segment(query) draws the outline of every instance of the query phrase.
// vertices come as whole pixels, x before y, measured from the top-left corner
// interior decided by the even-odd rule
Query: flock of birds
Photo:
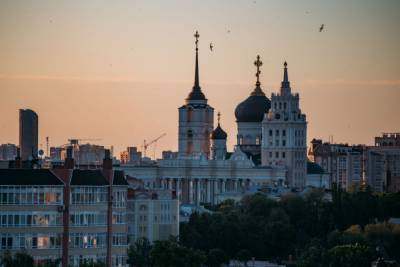
[[[322,32],[324,30],[325,26],[326,25],[322,24],[321,25],[319,28],[319,32]],[[213,43],[211,42],[209,46],[210,51],[212,52],[214,47]],[[228,28],[227,33],[229,34],[231,32]],[[309,11],[305,12],[308,13],[308,12]]]

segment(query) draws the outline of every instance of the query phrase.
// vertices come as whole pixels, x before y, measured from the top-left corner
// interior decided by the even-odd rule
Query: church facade
[[[222,128],[219,113],[217,127],[214,128],[214,108],[209,105],[207,99],[200,86],[198,58],[198,49],[199,35],[196,31],[195,66],[195,80],[191,91],[185,100],[184,105],[179,108],[178,151],[170,156],[156,161],[151,164],[133,165],[125,164],[120,166],[128,175],[143,180],[145,185],[151,188],[174,190],[183,204],[217,203],[220,196],[225,194],[240,195],[268,187],[281,186],[300,189],[304,187],[307,167],[306,146],[307,126],[306,117],[299,108],[299,94],[292,94],[288,77],[286,61],[284,68],[284,76],[280,92],[271,96],[271,100],[266,96],[261,87],[260,76],[262,63],[258,55],[254,64],[257,69],[256,75],[257,79],[255,86],[249,97],[239,104],[235,110],[235,115],[238,129],[236,137],[237,143],[232,152],[228,152],[226,143],[228,135]]]

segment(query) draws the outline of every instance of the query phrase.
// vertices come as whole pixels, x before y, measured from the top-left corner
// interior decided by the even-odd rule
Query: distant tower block
[[[179,157],[199,158],[202,154],[209,158],[210,152],[210,135],[213,128],[213,123],[214,109],[207,104],[207,100],[201,89],[199,81],[198,50],[198,44],[200,36],[196,30],[195,36],[194,34],[196,47],[195,50],[195,78],[192,90],[186,99],[186,104],[179,108],[179,130],[178,128]]]
[[[19,142],[21,153],[21,160],[28,160],[33,158],[37,158],[38,154],[38,115],[33,111],[29,109],[19,109]]]

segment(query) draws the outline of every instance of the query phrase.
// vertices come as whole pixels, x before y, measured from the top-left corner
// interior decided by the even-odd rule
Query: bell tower
[[[179,108],[179,119],[178,140],[179,146],[178,150],[180,158],[200,158],[201,155],[205,155],[208,159],[210,155],[210,135],[213,130],[214,109],[206,103],[208,102],[200,87],[199,76],[198,53],[199,34],[196,30],[195,36],[195,75],[194,84],[191,91],[185,100],[185,104]]]

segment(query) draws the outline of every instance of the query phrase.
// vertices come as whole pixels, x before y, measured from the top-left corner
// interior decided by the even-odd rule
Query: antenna
[[[49,136],[46,136],[46,153],[47,157],[50,157],[49,152]]]

